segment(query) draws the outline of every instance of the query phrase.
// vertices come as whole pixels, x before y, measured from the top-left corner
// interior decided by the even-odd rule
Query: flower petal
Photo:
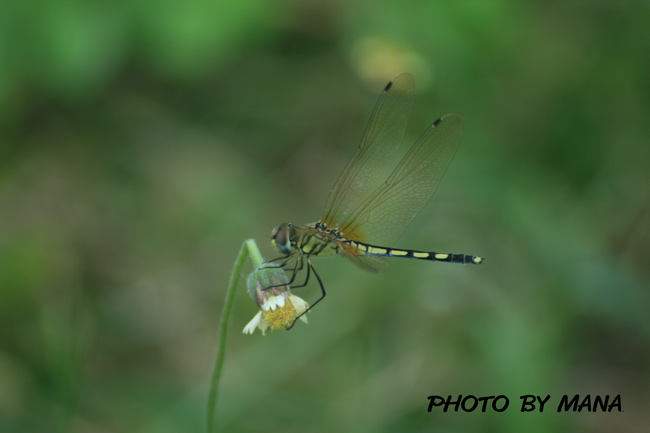
[[[308,303],[301,298],[297,296],[293,295],[289,295],[289,299],[290,301],[296,309],[299,315],[300,314],[301,314],[307,310],[309,306]]]
[[[253,318],[245,327],[243,330],[244,335],[245,334],[253,334],[255,328],[259,326],[262,317],[262,313],[260,310]]]

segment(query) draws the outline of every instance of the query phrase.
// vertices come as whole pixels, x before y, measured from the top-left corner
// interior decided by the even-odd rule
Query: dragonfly
[[[437,119],[419,139],[407,150],[400,146],[410,118],[414,97],[414,81],[412,75],[406,73],[398,76],[386,85],[375,107],[358,148],[332,188],[320,220],[311,224],[300,226],[285,222],[271,232],[271,243],[283,256],[275,260],[283,260],[282,268],[293,262],[293,273],[288,284],[293,284],[298,272],[307,267],[305,282],[292,288],[307,286],[311,272],[316,276],[321,290],[321,296],[307,311],[325,298],[326,294],[322,281],[311,262],[311,257],[341,255],[367,271],[382,272],[389,266],[389,257],[467,264],[481,264],[485,259],[474,255],[400,249],[392,247],[405,229],[415,218],[434,194],[461,141],[463,118],[457,114],[448,114]]]

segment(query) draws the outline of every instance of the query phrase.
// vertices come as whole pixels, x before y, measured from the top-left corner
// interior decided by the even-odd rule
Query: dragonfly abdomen
[[[426,260],[465,264],[482,264],[483,258],[476,256],[463,254],[428,252],[410,250],[406,250],[390,248],[375,246],[354,241],[349,241],[350,245],[360,251],[362,255],[371,255]]]

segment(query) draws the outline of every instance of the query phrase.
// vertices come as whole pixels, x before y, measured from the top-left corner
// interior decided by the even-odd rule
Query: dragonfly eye
[[[292,250],[290,237],[289,232],[290,223],[283,223],[277,228],[273,230],[271,237],[272,237],[271,242],[274,247],[282,254],[291,254]]]

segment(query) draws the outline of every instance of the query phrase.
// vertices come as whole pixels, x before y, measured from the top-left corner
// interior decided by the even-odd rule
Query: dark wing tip
[[[393,81],[389,81],[385,87],[384,90],[385,92],[388,91],[393,84]]]
[[[444,117],[441,117],[439,118],[433,122],[432,126],[434,127],[438,126],[441,122],[443,118]]]

